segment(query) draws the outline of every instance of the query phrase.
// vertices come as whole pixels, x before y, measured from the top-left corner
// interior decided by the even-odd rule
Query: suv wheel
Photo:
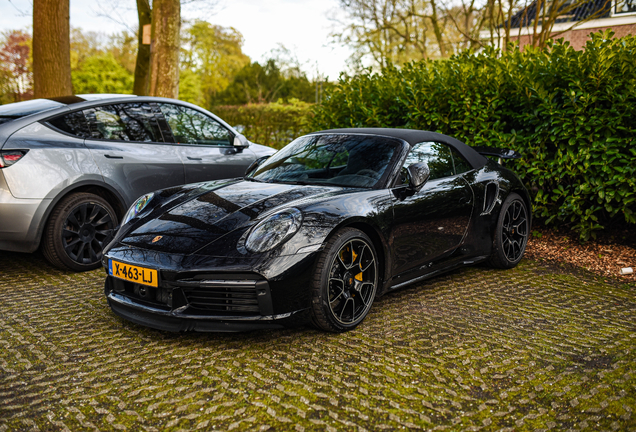
[[[68,196],[61,200],[54,209],[47,223],[44,233],[42,249],[45,257],[53,265],[63,270],[84,271],[99,268],[102,256],[102,250],[112,238],[114,229],[117,224],[117,216],[111,205],[104,198],[88,193],[77,193]]]

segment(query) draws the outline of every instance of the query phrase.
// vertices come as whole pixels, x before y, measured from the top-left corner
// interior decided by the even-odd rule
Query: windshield
[[[393,138],[361,135],[333,134],[329,135],[311,135],[298,138],[270,158],[265,163],[247,177],[260,181],[278,183],[323,184],[351,187],[371,188],[378,185],[395,155],[399,153],[402,142]]]

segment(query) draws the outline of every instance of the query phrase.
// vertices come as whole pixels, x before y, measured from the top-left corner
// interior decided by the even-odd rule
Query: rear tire
[[[529,231],[529,220],[527,208],[523,199],[517,193],[510,193],[502,205],[495,231],[493,242],[493,251],[487,263],[494,268],[508,269],[515,267],[520,261],[526,249]]]
[[[376,252],[370,238],[361,231],[351,228],[346,228],[339,231],[330,238],[317,260],[312,285],[312,293],[311,316],[312,324],[319,329],[331,332],[342,332],[350,330],[358,326],[364,319],[370,310],[377,291],[379,275],[379,265]]]
[[[86,271],[100,267],[103,249],[113,237],[113,231],[117,224],[117,216],[112,206],[102,197],[88,193],[76,193],[63,198],[56,206],[50,216],[45,229],[42,242],[42,250],[45,257],[52,265],[63,270]]]

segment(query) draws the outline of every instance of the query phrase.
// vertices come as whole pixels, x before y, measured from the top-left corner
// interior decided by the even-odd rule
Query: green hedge
[[[218,106],[213,108],[213,112],[233,126],[242,126],[243,133],[250,141],[280,149],[297,137],[310,132],[309,123],[312,116],[311,110],[312,104],[307,103],[292,99],[288,105],[280,102],[265,104],[251,104],[240,106]]]
[[[632,36],[614,40],[611,32],[594,34],[583,51],[575,51],[566,43],[556,42],[543,49],[528,47],[522,52],[516,49],[501,53],[493,49],[477,54],[466,52],[446,60],[415,62],[400,68],[390,66],[377,73],[368,72],[354,77],[342,77],[336,87],[330,91],[322,105],[316,106],[311,125],[314,129],[338,127],[402,127],[437,131],[454,136],[470,145],[484,145],[513,148],[525,156],[511,166],[522,178],[534,196],[534,213],[547,223],[567,225],[586,239],[613,221],[636,224],[636,38]]]

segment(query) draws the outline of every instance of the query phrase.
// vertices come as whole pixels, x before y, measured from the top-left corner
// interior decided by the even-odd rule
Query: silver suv
[[[50,99],[39,99],[0,106],[0,250],[34,253],[41,244],[44,255],[52,264],[60,268],[82,271],[99,267],[103,248],[109,242],[120,219],[136,198],[150,191],[188,183],[241,176],[256,159],[273,154],[274,149],[252,143],[224,121],[200,107],[173,99],[116,95],[81,95]]]

